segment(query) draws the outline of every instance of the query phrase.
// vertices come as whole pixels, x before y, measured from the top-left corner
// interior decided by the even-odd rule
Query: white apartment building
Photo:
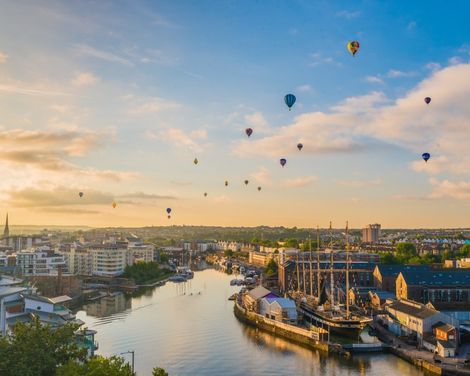
[[[92,275],[113,277],[121,275],[128,263],[128,258],[127,256],[128,252],[127,248],[113,244],[102,244],[104,245],[91,246],[88,250],[92,257]]]
[[[93,261],[92,254],[86,248],[82,248],[73,246],[69,248],[65,249],[59,251],[63,256],[68,269],[70,274],[87,276],[92,275],[93,269]]]
[[[129,244],[127,258],[128,256],[127,263],[129,266],[137,262],[150,262],[154,261],[154,255],[155,247],[150,244],[140,244],[138,245],[130,245]]]
[[[54,253],[51,249],[40,249],[39,250],[21,251],[16,253],[16,260],[18,271],[23,275],[57,275],[59,267],[61,267],[63,272],[67,271],[66,263],[65,263],[63,255]]]

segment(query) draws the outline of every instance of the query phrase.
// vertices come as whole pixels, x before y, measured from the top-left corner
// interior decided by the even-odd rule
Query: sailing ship
[[[297,297],[298,309],[303,315],[305,319],[314,325],[326,328],[333,334],[350,337],[357,338],[362,331],[372,319],[363,315],[358,307],[350,304],[348,295],[349,289],[349,270],[350,266],[349,247],[348,224],[346,224],[346,254],[345,303],[341,304],[338,288],[338,300],[335,299],[334,260],[334,253],[332,245],[331,226],[330,221],[330,242],[329,246],[330,258],[330,268],[329,273],[330,277],[329,288],[329,294],[327,291],[327,278],[322,278],[320,264],[320,244],[319,231],[317,227],[317,293],[314,297],[313,290],[313,283],[312,262],[311,241],[310,244],[310,258],[309,262],[310,282],[310,294],[307,294],[305,286],[306,286],[305,266],[302,262],[303,270],[303,281],[304,291],[300,292],[300,279],[298,261],[297,264],[297,293],[292,294]]]

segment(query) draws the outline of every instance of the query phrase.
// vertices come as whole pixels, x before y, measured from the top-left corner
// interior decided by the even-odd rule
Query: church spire
[[[6,219],[4,231],[3,237],[5,238],[9,237],[9,231],[8,216],[8,212],[6,215]]]

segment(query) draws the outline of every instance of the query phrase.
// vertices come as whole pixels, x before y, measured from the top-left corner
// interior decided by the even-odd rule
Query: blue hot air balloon
[[[430,158],[431,156],[430,154],[426,152],[427,153],[423,153],[422,156],[423,160],[427,163],[427,162]]]
[[[291,94],[286,94],[284,98],[285,104],[288,106],[289,110],[289,112],[296,101],[296,99],[295,95]]]
[[[172,218],[171,217],[170,212],[171,214],[172,209],[171,208],[167,208],[166,211],[168,215],[168,219]]]

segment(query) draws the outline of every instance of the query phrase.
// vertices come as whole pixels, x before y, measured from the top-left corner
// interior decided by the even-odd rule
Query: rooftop
[[[386,264],[384,265],[377,265],[376,267],[379,271],[382,276],[398,276],[399,273],[403,271],[426,271],[431,269],[428,265],[408,265],[396,264],[392,264],[388,265]]]
[[[249,291],[248,294],[249,295],[255,300],[261,299],[262,298],[272,293],[271,292],[271,291],[267,289],[262,286],[259,286]]]
[[[421,270],[406,270],[401,272],[405,280],[408,285],[439,286],[451,286],[466,287],[470,286],[470,273],[463,271],[443,271]]]
[[[36,295],[25,295],[24,298],[43,302],[53,304],[58,304],[66,302],[67,302],[73,299],[66,295],[64,295],[52,298]]]
[[[433,316],[439,312],[435,310],[430,308],[425,305],[416,302],[405,300],[398,300],[400,301],[393,302],[387,309],[395,310],[409,315],[417,318],[424,319]]]
[[[27,288],[26,287],[8,286],[0,286],[0,298],[6,296],[10,295],[27,290]]]

